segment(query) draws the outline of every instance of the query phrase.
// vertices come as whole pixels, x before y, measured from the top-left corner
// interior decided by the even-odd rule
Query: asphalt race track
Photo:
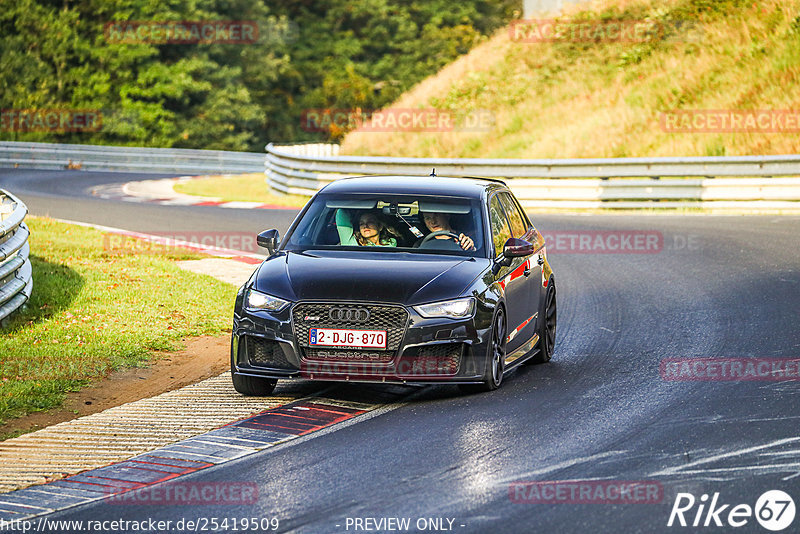
[[[463,397],[455,387],[402,388],[408,395],[397,409],[184,477],[188,481],[257,483],[259,499],[254,505],[130,506],[96,503],[53,514],[48,519],[171,520],[209,518],[280,518],[279,532],[366,532],[364,518],[410,518],[411,529],[440,524],[421,520],[444,518],[440,527],[458,532],[729,532],[728,512],[738,504],[753,506],[765,490],[784,490],[800,505],[800,383],[799,379],[674,381],[661,377],[661,360],[695,358],[800,358],[800,216],[681,216],[541,215],[531,217],[543,234],[604,236],[648,232],[661,236],[656,250],[620,253],[549,248],[549,257],[557,276],[559,324],[555,355],[550,364],[522,368],[506,378],[500,391]],[[146,205],[91,199],[86,192],[91,186],[137,179],[130,174],[2,170],[0,184],[24,199],[32,213],[141,231],[189,230],[257,232],[275,226],[283,233],[296,212]],[[600,481],[657,481],[663,492],[660,503],[576,503],[560,496],[554,504],[515,502],[510,483],[532,481]],[[678,493],[690,493],[699,502],[684,515],[691,525],[702,496],[719,493],[717,506],[730,505],[718,516],[725,526],[697,527],[666,526]],[[326,392],[326,397],[346,399],[379,395],[380,387],[342,384]],[[737,532],[768,532],[752,516]],[[798,532],[800,517],[784,532]]]
[[[0,187],[8,190],[23,200],[33,215],[46,215],[54,218],[84,222],[142,232],[176,233],[193,231],[198,232],[257,232],[274,227],[286,230],[296,214],[297,210],[240,210],[210,207],[203,209],[186,207],[104,200],[91,195],[91,189],[100,185],[170,177],[175,175],[69,171],[55,171],[0,169]]]

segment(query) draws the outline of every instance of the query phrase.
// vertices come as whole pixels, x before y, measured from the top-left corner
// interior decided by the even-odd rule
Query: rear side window
[[[489,206],[489,214],[492,233],[492,238],[495,251],[495,256],[498,257],[502,254],[504,245],[509,238],[512,237],[510,229],[500,201],[498,197],[500,195],[496,195],[491,198]]]
[[[500,193],[498,195],[507,215],[511,225],[511,229],[513,236],[518,238],[524,235],[527,231],[527,225],[516,204],[508,193]]]

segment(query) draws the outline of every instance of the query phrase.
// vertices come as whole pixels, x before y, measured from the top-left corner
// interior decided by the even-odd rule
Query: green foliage
[[[3,139],[105,144],[203,148],[260,151],[266,142],[329,139],[338,137],[342,132],[306,132],[300,127],[303,110],[311,108],[376,109],[391,102],[406,90],[467,51],[509,20],[520,0],[413,1],[403,0],[318,0],[273,2],[242,0],[195,0],[191,2],[154,2],[150,0],[87,0],[83,2],[56,2],[52,0],[18,0],[4,3],[0,13],[0,109],[85,109],[102,111],[102,128],[95,132],[22,132],[4,127],[0,132]],[[260,32],[256,43],[244,44],[166,44],[118,42],[106,37],[106,24],[117,21],[206,21],[256,21]]]

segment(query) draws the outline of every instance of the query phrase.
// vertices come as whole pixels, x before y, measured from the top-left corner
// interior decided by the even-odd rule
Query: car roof
[[[380,175],[381,176],[366,176],[342,178],[330,183],[320,191],[324,193],[366,193],[440,195],[480,198],[487,188],[505,188],[505,183],[497,179],[470,177],[448,177]]]

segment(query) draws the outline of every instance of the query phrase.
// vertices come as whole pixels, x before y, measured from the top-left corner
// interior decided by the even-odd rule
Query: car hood
[[[256,275],[254,289],[293,301],[304,300],[340,300],[389,302],[412,305],[458,297],[477,276],[489,266],[488,260],[455,256],[380,252],[307,251],[280,253],[263,262]]]

